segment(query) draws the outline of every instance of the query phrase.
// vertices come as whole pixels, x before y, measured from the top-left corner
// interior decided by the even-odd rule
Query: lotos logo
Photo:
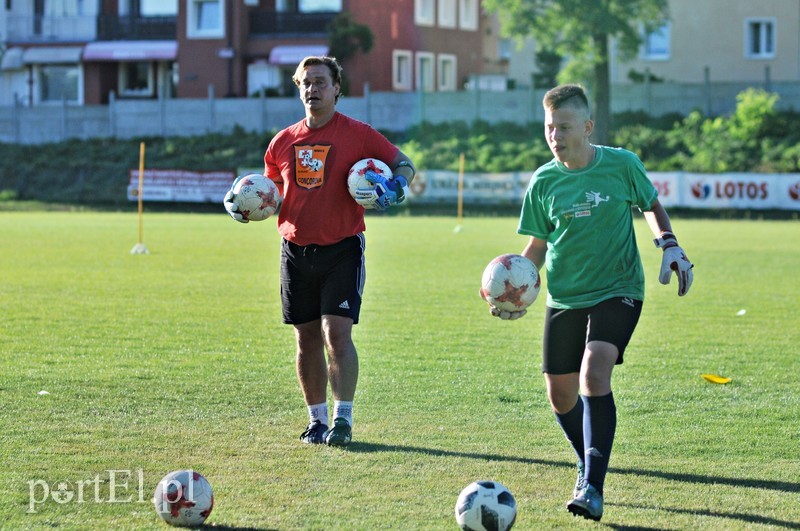
[[[700,199],[704,199],[708,198],[711,193],[712,187],[708,184],[703,184],[701,180],[691,185],[691,192],[694,197]]]
[[[793,200],[799,200],[800,198],[800,182],[795,183],[789,187],[788,192],[790,196]]]

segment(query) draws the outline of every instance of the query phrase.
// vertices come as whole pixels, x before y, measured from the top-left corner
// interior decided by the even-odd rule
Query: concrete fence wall
[[[65,103],[27,107],[21,105],[0,107],[0,143],[37,144],[59,142],[69,139],[146,137],[151,136],[195,136],[214,132],[229,133],[236,127],[259,132],[281,129],[303,118],[303,107],[298,98],[216,98],[211,90],[206,99],[166,99],[148,100],[112,99],[108,105],[78,106]],[[486,91],[468,91],[449,93],[372,93],[367,86],[364,97],[344,97],[337,106],[341,111],[385,131],[402,131],[422,122],[439,123],[461,120],[469,123],[478,120],[494,123],[508,122],[525,124],[544,120],[541,102],[544,90]],[[708,116],[725,115],[735,109],[737,94],[754,85],[727,83],[685,84],[653,83],[638,85],[620,85],[612,87],[612,112],[643,111],[653,116],[675,113],[686,114],[697,109]],[[794,83],[770,83],[770,87],[756,86],[780,94],[779,108],[800,110],[800,82]]]

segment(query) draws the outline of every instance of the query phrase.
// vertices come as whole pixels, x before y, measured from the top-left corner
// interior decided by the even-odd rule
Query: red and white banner
[[[650,172],[648,175],[658,191],[660,202],[666,207],[679,207],[709,209],[768,209],[800,210],[800,174],[700,174],[680,172]],[[465,173],[460,187],[458,172],[436,170],[420,171],[410,186],[412,204],[453,204],[458,200],[459,186],[462,190],[464,203],[470,205],[520,205],[532,174],[528,172],[498,173]],[[203,172],[177,169],[146,169],[143,175],[143,201],[199,202],[220,202],[238,174],[228,170]],[[138,170],[132,168],[129,173],[128,200],[138,201]],[[254,169],[239,173],[261,173]]]
[[[142,197],[143,201],[192,202],[222,202],[224,195],[230,188],[236,176],[235,171],[195,171],[176,169],[146,169],[143,173],[143,188]],[[139,169],[129,169],[128,199],[132,201],[138,201]]]
[[[679,172],[649,172],[649,177],[659,192],[659,201],[666,207],[678,207],[712,209],[728,208],[735,209],[769,209],[800,210],[800,174],[698,174]],[[520,204],[532,174],[515,172],[491,174],[465,173],[463,177],[463,200],[465,204]],[[411,185],[412,201],[423,204],[454,203],[458,199],[459,177],[457,172],[447,171],[421,171]]]

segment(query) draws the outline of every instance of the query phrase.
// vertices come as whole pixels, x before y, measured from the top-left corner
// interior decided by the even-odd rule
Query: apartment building
[[[329,53],[327,25],[342,13],[349,13],[355,23],[367,25],[375,36],[372,49],[343,62],[352,96],[362,95],[366,86],[375,91],[458,91],[472,76],[481,75],[489,62],[485,56],[486,40],[485,29],[489,23],[477,0],[6,0],[0,8],[0,37],[4,51],[0,63],[0,105],[105,104],[112,98],[159,98],[249,97],[264,90],[268,95],[294,96],[291,75],[299,60],[306,55]]]
[[[612,82],[626,84],[641,79],[648,72],[659,80],[681,83],[726,82],[796,81],[800,80],[800,2],[792,0],[705,0],[701,2],[694,0],[669,0],[670,17],[665,25],[653,32],[643,33],[644,41],[638,57],[632,61],[624,63],[616,61],[612,64]]]

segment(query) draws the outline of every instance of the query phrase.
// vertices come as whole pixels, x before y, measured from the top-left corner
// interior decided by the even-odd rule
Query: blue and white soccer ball
[[[455,514],[456,520],[461,529],[465,531],[506,531],[512,528],[515,521],[517,512],[517,505],[514,497],[508,489],[500,483],[495,481],[478,481],[470,484],[461,491],[455,506]]]

